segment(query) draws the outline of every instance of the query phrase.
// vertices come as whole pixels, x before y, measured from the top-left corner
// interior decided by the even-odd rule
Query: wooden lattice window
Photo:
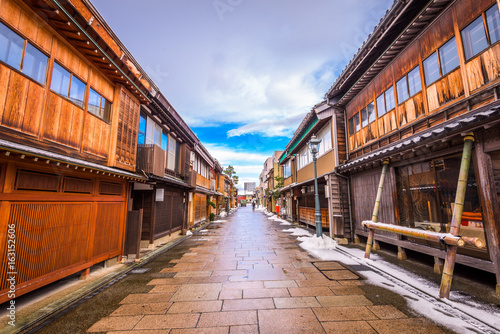
[[[99,193],[102,195],[122,195],[123,189],[123,185],[119,183],[105,182],[100,182],[99,185]]]
[[[64,180],[63,188],[63,192],[70,193],[75,193],[90,194],[92,193],[93,185],[93,180],[89,179],[80,178],[72,177],[65,177]]]
[[[120,99],[119,117],[118,126],[117,138],[116,161],[122,163],[132,166],[135,166],[135,160],[137,141],[139,122],[140,105],[134,97],[124,89],[122,89]]]
[[[59,191],[61,177],[59,175],[23,170],[18,170],[16,177],[16,184],[15,188],[18,190],[25,190],[42,191],[55,192]]]

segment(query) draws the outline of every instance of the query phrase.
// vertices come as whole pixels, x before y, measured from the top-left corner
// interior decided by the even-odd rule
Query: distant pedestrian
[[[256,204],[254,200],[252,203],[252,209],[255,210],[255,209]]]

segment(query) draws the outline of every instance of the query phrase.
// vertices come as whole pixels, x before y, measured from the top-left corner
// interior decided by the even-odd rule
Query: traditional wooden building
[[[421,1],[396,1],[333,85],[326,95],[328,105],[345,115],[348,158],[336,170],[350,179],[353,221],[356,235],[360,237],[368,236],[360,222],[371,219],[383,159],[389,159],[389,167],[380,204],[379,222],[445,233],[449,232],[465,135],[469,134],[475,137],[460,229],[461,236],[481,238],[487,245],[483,248],[468,246],[460,248],[456,259],[457,263],[494,273],[500,283],[500,172],[500,102],[498,98],[500,82],[500,26],[499,3],[494,0],[443,0]],[[411,249],[434,257],[436,270],[440,271],[445,253],[442,244],[376,231],[374,240],[398,246],[400,258],[404,258],[404,249]],[[500,284],[496,289],[500,296]]]
[[[218,175],[222,172],[222,168],[216,159],[213,158],[205,147],[198,140],[191,154],[191,180],[193,188],[189,194],[189,205],[188,228],[200,223],[209,220],[211,213],[217,214],[217,198],[223,195],[217,187],[217,181]],[[215,205],[214,209],[211,203]]]
[[[88,1],[82,0],[61,1],[51,0],[23,1],[1,0],[0,8],[0,304],[8,299],[8,273],[14,272],[17,296],[77,272],[87,275],[92,264],[121,256],[124,242],[129,181],[144,181],[146,177],[135,174],[136,154],[140,104],[149,104],[150,84],[137,68],[134,60]]]
[[[284,185],[281,191],[280,206],[280,213],[290,220],[310,225],[315,227],[314,166],[311,152],[308,143],[314,134],[321,141],[317,158],[318,192],[319,196],[322,227],[330,230],[337,237],[349,237],[351,232],[348,210],[348,203],[347,198],[339,195],[343,192],[347,195],[347,182],[343,177],[335,174],[335,167],[339,165],[339,161],[345,161],[345,143],[343,129],[343,116],[324,101],[315,106],[311,112],[307,113],[291,139],[278,159],[280,165],[283,169]]]
[[[132,212],[129,217],[127,233],[129,235],[125,249],[126,254],[137,254],[137,240],[139,235],[143,247],[153,247],[161,241],[163,237],[170,237],[173,233],[187,229],[187,212],[188,195],[195,185],[196,176],[192,175],[190,161],[192,149],[199,140],[173,107],[158,89],[154,86],[156,93],[149,105],[142,105],[139,121],[138,132],[137,172],[147,177],[147,182],[137,182],[133,184],[129,207]],[[142,209],[142,216],[137,212]]]

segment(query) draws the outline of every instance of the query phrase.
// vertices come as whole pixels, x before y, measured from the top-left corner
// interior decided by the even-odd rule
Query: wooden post
[[[460,227],[466,190],[472,150],[474,139],[474,134],[471,132],[464,137],[464,145],[462,158],[457,186],[454,209],[451,224],[450,233],[454,236],[458,236],[460,232]],[[447,245],[447,251],[441,282],[439,298],[445,298],[449,299],[449,295],[451,286],[457,250],[457,246]]]
[[[442,275],[443,271],[443,266],[444,268],[443,262],[444,264],[443,260],[436,256],[434,258],[434,273]]]
[[[376,223],[378,219],[378,216],[383,187],[384,182],[387,169],[389,162],[388,158],[383,161],[383,166],[380,180],[377,195],[375,204],[372,216],[372,222]],[[366,246],[365,254],[365,258],[369,258],[370,256],[371,251],[373,243],[374,231],[374,229],[370,229]]]
[[[90,275],[90,268],[85,268],[87,269],[82,270],[80,274],[79,280],[86,280]]]
[[[154,248],[154,236],[155,232],[156,214],[156,185],[154,185],[153,188],[152,192],[151,205],[151,218],[149,226],[149,234],[150,232],[149,239],[149,243],[148,248]]]
[[[476,141],[474,153],[474,164],[482,208],[482,216],[484,224],[484,228],[488,243],[488,248],[491,260],[493,262],[497,281],[496,290],[497,297],[500,297],[500,251],[499,247],[500,243],[500,226],[496,223],[500,213],[500,209],[498,202],[495,186],[495,178],[493,174],[492,163],[490,155],[485,152],[483,133],[480,132],[476,134]]]
[[[407,260],[407,256],[404,248],[400,246],[398,246],[398,251],[397,256],[399,260]]]

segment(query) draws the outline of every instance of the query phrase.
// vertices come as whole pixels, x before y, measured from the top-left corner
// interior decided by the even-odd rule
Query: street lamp
[[[318,188],[316,163],[317,159],[317,155],[319,151],[319,146],[322,139],[317,139],[315,135],[313,135],[308,143],[309,148],[312,154],[314,165],[314,174],[315,196],[315,200],[316,234],[317,238],[322,236],[322,227],[320,207],[319,200]]]

